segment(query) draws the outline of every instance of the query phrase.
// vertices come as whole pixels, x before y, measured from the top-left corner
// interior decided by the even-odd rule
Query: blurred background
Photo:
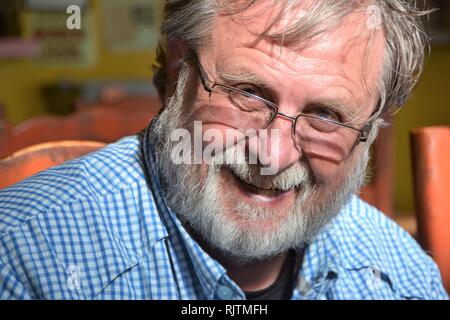
[[[24,132],[32,119],[60,119],[73,115],[82,116],[83,112],[107,108],[144,114],[138,117],[136,128],[144,126],[160,107],[152,81],[152,65],[158,40],[163,4],[162,0],[0,0],[0,141],[3,145],[3,156],[17,149],[17,145],[7,149],[13,130]],[[411,215],[414,208],[409,138],[411,128],[435,125],[450,125],[450,2],[446,0],[427,1],[427,6],[440,9],[425,20],[432,37],[432,50],[427,59],[424,74],[410,101],[396,116],[392,126],[392,134],[384,137],[393,141],[393,152],[391,160],[387,160],[392,167],[393,183],[394,210],[399,215]],[[109,131],[120,125],[120,115],[115,125],[97,111],[97,121]],[[76,12],[65,12],[70,5],[76,5],[80,10],[80,20],[76,21]],[[25,140],[30,141],[44,131],[40,129],[29,134]],[[76,28],[69,29],[66,22],[75,13],[70,24]],[[104,141],[115,140],[116,136],[112,133]],[[64,135],[60,132],[50,134],[58,138]],[[83,119],[95,119],[91,114]],[[88,138],[97,139],[94,132]],[[80,21],[80,29],[75,27]]]

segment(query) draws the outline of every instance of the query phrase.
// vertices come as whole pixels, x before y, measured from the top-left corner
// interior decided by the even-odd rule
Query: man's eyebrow
[[[245,70],[241,70],[243,71],[218,71],[218,76],[220,80],[226,83],[229,82],[249,82],[253,84],[265,87],[267,86],[266,82],[260,78],[260,77],[253,73]]]

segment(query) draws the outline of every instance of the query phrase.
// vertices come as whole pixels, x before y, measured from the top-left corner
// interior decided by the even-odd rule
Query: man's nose
[[[275,173],[281,172],[299,160],[302,154],[300,147],[294,142],[293,131],[293,121],[289,118],[278,116],[272,122],[266,129],[262,129],[258,134],[257,149],[258,162],[264,167],[271,166],[272,168],[276,168]],[[255,150],[254,146],[251,150]]]

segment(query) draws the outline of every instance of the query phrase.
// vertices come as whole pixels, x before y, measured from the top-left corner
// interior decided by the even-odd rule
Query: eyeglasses
[[[265,129],[272,123],[277,116],[290,120],[292,124],[292,137],[296,145],[305,152],[333,160],[341,160],[348,155],[357,144],[367,141],[373,122],[368,122],[361,129],[339,122],[339,111],[327,106],[318,106],[306,112],[302,112],[295,116],[291,116],[279,111],[278,105],[258,95],[258,87],[252,84],[242,84],[238,86],[232,86],[215,82],[210,86],[207,74],[201,64],[196,53],[192,51],[192,57],[203,87],[209,94],[209,103],[207,115],[208,121],[222,123],[238,130],[255,129],[253,130]]]

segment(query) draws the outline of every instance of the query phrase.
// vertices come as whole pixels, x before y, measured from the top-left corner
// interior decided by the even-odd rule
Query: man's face
[[[195,165],[167,166],[168,155],[158,161],[166,161],[164,176],[173,180],[167,185],[169,203],[182,219],[215,247],[244,260],[262,258],[279,253],[308,241],[333,217],[348,198],[360,185],[367,161],[368,145],[361,143],[345,154],[332,158],[305,151],[292,138],[292,121],[284,117],[276,117],[267,129],[278,131],[279,143],[271,148],[271,161],[277,161],[277,172],[271,176],[261,176],[257,165]],[[255,43],[257,36],[268,26],[271,12],[255,15],[261,8],[253,8],[237,16],[222,16],[215,19],[211,45],[196,52],[210,80],[234,86],[242,85],[279,106],[279,111],[291,116],[308,111],[321,115],[324,111],[322,105],[339,105],[352,125],[361,128],[373,112],[378,98],[377,91],[383,55],[382,35],[366,28],[366,12],[355,13],[346,18],[338,28],[323,34],[299,46],[282,46],[265,39]],[[191,128],[193,121],[202,121],[203,130],[216,129],[224,132],[233,127],[228,125],[226,117],[221,121],[211,121],[211,98],[201,86],[198,75],[194,73],[190,76],[183,102],[182,112],[178,119],[172,114],[171,122]],[[286,27],[297,12],[287,17],[273,28]],[[170,105],[165,113],[172,112]]]

